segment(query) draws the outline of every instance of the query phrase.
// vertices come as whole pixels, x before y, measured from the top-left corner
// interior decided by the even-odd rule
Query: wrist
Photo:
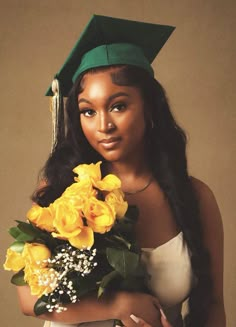
[[[118,298],[120,298],[121,297],[117,294],[119,293],[110,293],[109,291],[109,294],[105,294],[101,296],[101,298],[97,301],[101,301],[100,303],[102,304],[106,318],[106,319],[103,320],[112,320],[114,319],[121,320],[120,317],[121,316],[120,314],[122,310],[120,307],[120,304]]]
[[[110,295],[109,302],[109,311],[110,319],[114,319],[121,320],[121,314],[122,310],[121,305],[121,296],[120,292],[116,292],[118,293],[112,293],[114,294]]]
[[[121,291],[113,294],[110,304],[111,304],[111,307],[112,319],[116,319],[122,321],[122,320],[127,318],[132,312],[132,302],[133,294],[129,292]]]

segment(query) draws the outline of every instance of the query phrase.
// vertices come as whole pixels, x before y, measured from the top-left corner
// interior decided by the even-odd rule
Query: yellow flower
[[[90,198],[89,198],[85,206],[84,211],[84,216],[86,217],[88,225],[92,228],[94,232],[97,232],[102,234],[110,230],[112,227],[115,221],[115,212],[113,208],[107,203],[99,200],[94,197]]]
[[[17,272],[21,270],[25,266],[25,262],[23,258],[21,253],[18,253],[9,248],[7,251],[6,258],[6,262],[5,260],[4,266],[3,264],[5,270],[11,270],[15,272]]]
[[[24,279],[29,285],[31,290],[31,294],[39,297],[45,294],[52,292],[56,288],[57,282],[58,273],[53,269],[46,266],[48,265],[47,261],[51,256],[51,252],[45,245],[38,243],[26,243],[23,250],[22,255],[24,259],[25,263],[24,274]]]
[[[94,188],[93,190],[92,184],[90,180],[82,180],[82,181],[75,183],[71,184],[64,192],[61,197],[54,202],[53,206],[57,205],[57,202],[60,202],[63,198],[63,201],[65,201],[69,204],[73,206],[78,210],[81,210],[84,203],[87,198],[91,196],[95,196],[97,192]]]
[[[85,248],[92,247],[92,246],[94,242],[94,235],[93,231],[90,227],[86,226],[84,226],[80,233],[77,236],[70,238],[69,239],[70,244],[75,247],[80,249]]]
[[[52,233],[52,236],[57,238],[68,239],[76,236],[80,233],[84,226],[83,225],[83,221],[80,214],[80,211],[76,209],[76,208],[62,198],[61,197],[60,201],[54,202],[53,206],[55,211],[54,226],[56,230],[56,233]]]
[[[111,192],[106,195],[105,200],[110,206],[114,207],[114,209],[116,213],[117,218],[123,218],[128,208],[128,204],[125,200],[124,202],[124,196],[123,192],[119,189],[117,189]]]
[[[59,273],[52,268],[37,268],[29,266],[26,266],[24,272],[25,272],[24,277],[25,280],[28,284],[31,290],[31,294],[40,297],[45,294],[51,293],[57,286],[57,284]]]
[[[108,174],[110,175],[106,175],[103,179],[99,181],[95,181],[94,184],[95,187],[101,190],[108,191],[112,191],[121,187],[121,183],[120,179],[116,176],[112,174]]]
[[[93,184],[96,180],[97,181],[101,180],[101,173],[100,169],[101,161],[100,161],[95,164],[81,164],[74,168],[73,171],[75,173],[79,176],[77,177],[75,177],[75,181],[81,181],[85,179],[91,179],[91,180]]]
[[[26,266],[37,267],[46,267],[47,265],[47,258],[48,260],[51,256],[51,253],[49,249],[43,244],[37,243],[25,243],[24,250],[23,248],[22,256],[26,264]]]
[[[53,222],[53,213],[51,209],[51,205],[50,207],[41,207],[38,205],[33,205],[29,211],[27,213],[27,218],[38,227],[49,232],[50,232],[54,231]]]
[[[75,177],[75,181],[79,182],[80,181],[86,180],[90,180],[93,186],[98,189],[107,191],[111,191],[113,190],[121,187],[121,183],[120,179],[116,176],[112,174],[110,174],[106,176],[102,179],[100,167],[101,163],[101,161],[100,161],[95,164],[82,164],[73,169],[73,173],[74,171],[78,176],[79,177]]]

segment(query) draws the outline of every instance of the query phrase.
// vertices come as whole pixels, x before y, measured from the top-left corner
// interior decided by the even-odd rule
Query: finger
[[[168,321],[165,315],[164,314],[162,309],[160,309],[161,315],[161,322],[163,327],[172,327],[170,323]]]
[[[143,319],[132,314],[131,313],[130,317],[134,322],[140,326],[147,327],[153,327],[145,321]]]
[[[162,308],[161,307],[159,300],[157,298],[153,297],[153,302],[154,306],[158,309]]]

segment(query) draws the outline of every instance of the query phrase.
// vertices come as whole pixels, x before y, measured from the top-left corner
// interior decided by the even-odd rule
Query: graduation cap
[[[67,96],[75,81],[80,74],[92,68],[106,66],[124,64],[133,65],[144,69],[154,76],[154,73],[151,64],[175,28],[172,26],[147,23],[97,15],[93,15],[62,67],[56,74],[52,84],[47,91],[46,96],[54,96],[52,113],[53,117],[53,146],[59,142],[57,135],[63,133],[58,133],[58,129],[62,130],[62,111],[60,108],[63,102],[61,98]]]
[[[175,28],[172,26],[146,23],[97,15],[93,15],[65,62],[55,77],[60,81],[62,96],[67,96],[74,82],[79,74],[91,68],[103,66],[107,66],[121,64],[128,64],[138,66],[149,71],[153,76],[153,71],[150,65],[165,43]],[[54,95],[50,86],[46,93],[47,96]]]

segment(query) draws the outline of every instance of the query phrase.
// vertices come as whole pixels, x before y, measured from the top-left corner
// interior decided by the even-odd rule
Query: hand
[[[130,318],[138,325],[142,327],[153,327],[144,320],[143,319],[136,316],[132,314],[131,314]],[[164,314],[164,313],[161,308],[160,310],[161,314],[161,322],[163,327],[172,327],[167,320],[165,315]]]
[[[122,322],[125,327],[136,327],[136,323],[129,317],[133,312],[137,316],[142,318],[148,324],[153,327],[162,327],[161,322],[161,314],[159,308],[160,307],[159,302],[156,297],[149,294],[134,292],[136,293],[124,292],[117,292],[113,301],[112,305],[114,310],[114,317]]]

